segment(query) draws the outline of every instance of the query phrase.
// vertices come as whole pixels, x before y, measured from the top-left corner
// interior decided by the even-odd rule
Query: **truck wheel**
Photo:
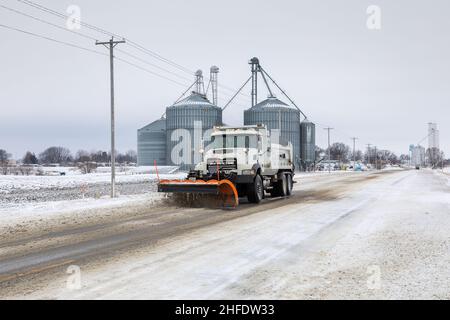
[[[285,174],[283,174],[280,183],[280,196],[283,197],[287,196],[288,194],[288,187],[287,178]]]
[[[249,202],[254,203],[258,203],[263,199],[264,193],[263,185],[261,177],[257,175],[254,180],[254,182],[248,185],[248,190],[247,197]]]
[[[279,178],[277,182],[274,186],[272,192],[271,190],[271,195],[274,197],[283,197],[287,195],[287,191],[288,187],[286,175],[284,174],[282,174],[280,178]]]
[[[292,193],[293,185],[292,176],[293,175],[289,174],[286,176],[287,184],[287,195],[291,195]]]

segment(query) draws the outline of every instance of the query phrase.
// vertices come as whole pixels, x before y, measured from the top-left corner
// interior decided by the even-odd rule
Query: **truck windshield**
[[[211,136],[211,141],[210,148],[215,149],[238,148],[257,148],[257,135],[230,135],[224,134],[222,135]]]

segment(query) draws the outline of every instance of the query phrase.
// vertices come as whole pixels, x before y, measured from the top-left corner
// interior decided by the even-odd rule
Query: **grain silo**
[[[296,167],[299,168],[300,154],[300,111],[288,105],[275,97],[271,96],[265,100],[244,111],[244,125],[248,125],[265,124],[269,130],[276,129],[280,130],[280,143],[285,144],[289,142],[293,145],[294,161]]]
[[[315,124],[306,119],[300,123],[300,138],[301,144],[300,151],[301,165],[304,170],[309,169],[314,165],[315,159]]]
[[[142,128],[137,130],[137,151],[137,160],[139,166],[153,166],[156,159],[157,165],[167,165],[166,156],[166,119],[162,118],[147,125]]]
[[[199,70],[196,74],[197,79],[196,84],[196,91],[193,91],[190,95],[166,109],[167,148],[166,155],[168,164],[180,165],[182,169],[190,169],[197,163],[201,161],[200,149],[202,149],[202,144],[206,144],[209,137],[205,132],[215,126],[222,125],[222,109],[209,101],[203,91],[203,78]],[[189,149],[189,153],[185,152]]]

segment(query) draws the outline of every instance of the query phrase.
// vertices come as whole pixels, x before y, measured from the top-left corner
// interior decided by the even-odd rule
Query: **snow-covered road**
[[[269,199],[258,206],[243,203],[237,210],[229,211],[170,207],[165,204],[147,209],[139,208],[128,208],[127,215],[117,211],[106,212],[100,219],[98,213],[81,221],[75,221],[69,217],[58,217],[57,221],[43,221],[44,230],[39,230],[39,224],[19,235],[13,233],[2,238],[0,249],[0,296],[4,298],[45,298],[96,299],[120,298],[139,299],[184,298],[188,299],[237,298],[285,298],[289,299],[308,298],[318,299],[341,298],[405,298],[450,299],[450,184],[447,175],[429,170],[411,170],[339,175],[304,176],[296,186],[294,195],[287,199]],[[67,280],[72,278],[66,272],[69,265],[80,266],[81,285],[79,289],[67,285]]]

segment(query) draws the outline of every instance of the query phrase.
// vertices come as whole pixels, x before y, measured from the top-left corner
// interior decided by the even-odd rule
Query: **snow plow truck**
[[[161,180],[158,184],[158,192],[181,194],[195,201],[197,196],[210,195],[216,200],[217,207],[233,208],[238,206],[240,197],[246,197],[250,203],[260,203],[267,193],[274,197],[283,197],[291,194],[294,180],[293,148],[290,142],[283,145],[270,140],[279,140],[271,136],[269,130],[263,125],[250,125],[252,126],[230,127],[221,126],[212,128],[211,141],[206,150],[198,150],[202,155],[202,161],[196,165],[194,169],[189,172],[186,179],[180,180]]]

